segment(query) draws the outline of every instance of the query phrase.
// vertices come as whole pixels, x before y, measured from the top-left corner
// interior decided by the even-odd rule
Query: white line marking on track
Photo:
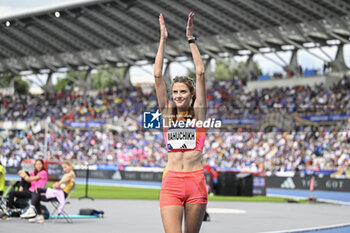
[[[345,224],[330,225],[326,226],[312,227],[306,228],[294,229],[278,231],[262,232],[260,233],[290,233],[301,232],[316,231],[330,229],[346,227],[350,226],[350,223],[343,223]]]
[[[235,209],[221,208],[208,208],[207,211],[209,213],[226,214],[244,214],[247,212],[244,210]]]
[[[297,200],[308,200],[308,197],[304,197],[288,195],[271,194],[266,195],[269,196],[274,197],[291,198]],[[350,205],[350,202],[339,201],[335,200],[319,198],[316,198],[317,201],[330,203],[332,204],[349,205]]]

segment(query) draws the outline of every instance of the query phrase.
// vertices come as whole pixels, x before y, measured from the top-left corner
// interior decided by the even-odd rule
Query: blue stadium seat
[[[259,80],[261,81],[270,80],[270,76],[268,75],[259,75]]]
[[[306,69],[304,72],[304,76],[306,77],[315,76],[315,72],[316,73],[314,69]]]

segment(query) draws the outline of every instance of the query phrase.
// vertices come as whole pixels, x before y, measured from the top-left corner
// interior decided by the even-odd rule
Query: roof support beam
[[[36,67],[45,65],[49,67],[50,68],[54,68],[49,66],[51,66],[51,65],[41,58],[39,54],[35,55],[33,55],[30,59],[29,57],[25,58],[22,62],[27,66],[32,67],[36,66]],[[25,51],[25,46],[24,48],[23,43],[18,42],[14,40],[13,40],[11,45],[15,46],[15,47]],[[22,35],[24,39],[34,43],[34,45],[38,43],[35,43],[27,36],[26,35]],[[12,33],[14,33],[16,31],[12,29]],[[15,34],[19,35],[16,33],[15,33]],[[48,52],[47,50],[46,52]],[[35,53],[37,53],[36,51]]]
[[[299,0],[282,1],[278,0],[220,0],[216,2],[208,0],[180,0],[176,1],[160,0],[149,1],[103,0],[85,4],[66,6],[56,9],[16,16],[1,20],[0,31],[0,72],[11,72],[15,73],[30,70],[34,73],[51,71],[59,71],[63,66],[73,70],[80,68],[100,68],[100,65],[109,63],[123,68],[127,65],[140,66],[153,63],[156,54],[159,37],[159,26],[157,17],[160,11],[165,14],[169,35],[165,57],[167,62],[180,62],[186,59],[191,60],[191,52],[188,47],[185,36],[187,15],[189,11],[194,10],[196,14],[195,31],[199,36],[198,44],[201,52],[205,57],[209,56],[213,59],[221,60],[228,54],[236,54],[238,50],[247,48],[254,53],[267,54],[259,49],[267,46],[278,58],[268,55],[267,59],[272,59],[288,67],[278,53],[283,45],[291,44],[296,48],[302,48],[314,55],[312,50],[302,45],[307,42],[314,42],[325,56],[317,54],[319,58],[326,62],[333,59],[322,49],[328,39],[338,39],[343,43],[350,43],[350,18],[347,13],[350,6],[347,0],[311,0],[307,1]],[[61,14],[58,19],[53,15],[54,10],[59,10]],[[9,20],[11,25],[2,24]],[[144,70],[150,74],[149,70]]]
[[[124,87],[130,86],[131,84],[130,74],[130,70],[131,66],[127,66],[124,71],[123,76],[122,82],[123,82]]]
[[[44,27],[45,27],[46,30],[50,31],[50,34],[57,38],[58,40],[63,41],[67,44],[71,46],[73,51],[76,50],[84,50],[89,48],[89,45],[88,45],[80,39],[73,36],[68,32],[53,23],[50,23],[46,21],[38,19],[35,17],[33,17],[36,22],[37,23]]]
[[[282,58],[278,53],[279,52],[274,52],[275,56],[283,63],[286,65],[287,65],[287,62],[283,59]]]
[[[111,71],[110,73],[109,70],[102,70],[102,74],[107,76],[109,78],[113,80],[117,83],[122,83],[122,79],[123,80],[120,74],[119,73],[112,70]],[[115,68],[114,66],[113,68]]]
[[[340,36],[333,32],[329,31],[328,32],[329,34],[337,39],[338,39],[343,43],[349,44],[350,42],[350,40],[346,39],[345,38]]]
[[[132,44],[136,44],[140,43],[142,44],[149,43],[153,42],[153,41],[146,37],[141,36],[134,30],[130,29],[127,25],[123,25],[123,23],[118,23],[118,25],[116,25],[115,21],[103,14],[97,13],[97,11],[93,11],[89,10],[88,9],[83,7],[84,11],[92,16],[96,19],[102,22],[107,26],[111,28],[117,32],[120,37],[126,37],[127,34],[127,38]]]
[[[245,74],[246,78],[247,76],[249,81],[254,80],[257,78],[257,74],[255,73],[254,64],[254,59],[253,61],[254,54],[250,54],[252,55],[249,55],[247,61],[246,60],[246,64],[242,69]]]
[[[337,52],[334,61],[330,62],[330,66],[332,67],[332,71],[339,72],[343,72],[349,70],[349,66],[348,68],[347,66],[344,59],[344,51],[343,53],[344,48],[344,44],[340,44],[337,49]]]
[[[289,24],[294,23],[287,18],[282,16],[266,6],[261,4],[254,0],[237,0],[241,3],[239,4],[242,4],[253,10],[254,13],[253,14],[262,16],[263,18],[262,20],[267,19],[273,22],[277,25],[285,24]]]
[[[15,67],[10,64],[8,63],[10,62],[4,61],[2,63],[4,66],[6,68],[14,74],[17,75],[19,74],[19,72]]]
[[[35,77],[33,78],[35,78],[37,82],[35,83],[39,84],[40,88],[41,87],[45,86],[44,82],[39,78],[37,74],[33,76]]]
[[[49,93],[53,92],[54,88],[53,86],[52,79],[53,72],[51,70],[47,75],[47,79],[45,85],[42,86],[42,88],[45,92]]]
[[[300,67],[298,63],[297,54],[298,50],[296,49],[295,48],[292,52],[292,54],[289,64],[283,67],[285,71],[289,71],[293,72],[293,74],[297,76],[301,76],[301,72]]]
[[[344,6],[345,3],[346,5],[346,2],[341,0],[331,0],[333,1],[325,0],[319,0],[317,1],[322,2],[323,5],[328,5],[334,8],[338,11],[342,12],[343,14],[347,14],[349,13]],[[348,4],[350,5],[349,2]]]
[[[2,40],[7,45],[6,47],[16,52],[17,53],[16,55],[21,57],[25,56],[36,55],[36,52],[35,52],[29,48],[18,42],[13,38],[8,35],[9,34],[4,33],[0,33],[0,41]]]
[[[83,83],[85,84],[84,86],[87,91],[93,90],[92,89],[92,78],[91,73],[92,69],[90,68],[86,71],[84,79],[85,82]]]
[[[333,59],[329,54],[324,51],[322,47],[319,47],[319,50],[326,56],[330,59],[331,62]]]
[[[204,1],[192,0],[191,1],[187,1],[187,5],[188,4],[193,8],[198,8],[202,10],[208,15],[211,17],[207,19],[210,20],[210,18],[215,20],[216,25],[221,25],[226,29],[220,33],[223,33],[229,31],[242,31],[249,30],[249,29],[246,24],[242,23],[239,21],[234,19],[234,17],[230,17],[225,14],[221,14],[223,13],[215,8],[217,7],[213,7],[209,6],[213,4],[217,4],[215,2],[211,1],[204,3]],[[200,20],[202,20],[202,17],[200,17]],[[208,6],[208,3],[211,4]]]
[[[226,28],[220,25],[213,26],[216,24],[211,21],[205,17],[198,15],[199,19],[195,21],[195,27],[197,32],[201,31],[202,33],[201,34],[207,33],[209,35],[220,34],[220,32],[223,32],[227,30]],[[180,17],[179,22],[183,22],[180,26],[180,28],[183,28],[183,32],[185,33],[187,20],[187,16],[189,12],[191,9],[184,7],[184,2],[181,3],[177,1],[173,1],[159,0],[162,2],[169,5],[174,9],[175,9],[180,12],[186,16],[184,18]]]
[[[256,54],[260,54],[261,55],[268,60],[269,60],[275,64],[281,67],[283,67],[283,64],[281,64],[278,62],[277,62],[273,59],[260,52],[260,51],[246,44],[243,44],[243,48],[244,47],[249,50]]]
[[[131,65],[138,66],[136,63],[136,62],[133,61],[129,58],[123,55],[116,49],[115,49],[111,51],[113,52],[113,54],[120,58],[125,62]],[[153,73],[146,69],[141,66],[138,67],[147,73],[153,76]]]
[[[116,36],[116,33],[114,33],[109,30],[104,26],[103,26],[100,24],[95,20],[91,20],[88,16],[88,15],[90,11],[87,10],[87,15],[85,15],[85,14],[79,17],[78,20],[83,23],[93,31],[97,33],[102,37],[106,38],[116,46],[129,46],[134,44],[130,42],[132,41],[130,40],[129,40],[120,36],[121,35]]]
[[[132,17],[128,14],[122,11],[117,8],[112,8],[104,6],[106,5],[100,4],[100,7],[107,12],[112,15],[117,19],[123,21],[127,21],[133,28],[137,28],[138,30],[139,35],[142,35],[147,37],[151,40],[154,39],[158,39],[159,35],[158,33],[155,33],[155,30],[146,24],[141,21],[139,21]]]
[[[287,38],[284,38],[284,40],[285,40],[292,45],[293,45],[299,49],[305,50],[307,52],[317,58],[323,61],[324,62],[328,62],[328,61],[317,54],[314,53],[308,50],[308,48],[306,48],[302,45]]]
[[[217,4],[222,7],[221,8],[231,12],[234,15],[238,15],[236,16],[242,19],[242,21],[245,21],[257,28],[263,28],[270,27],[271,25],[261,19],[262,18],[257,17],[253,14],[251,14],[244,9],[240,7],[239,6],[239,5],[234,6],[234,5],[230,3],[226,0],[222,0],[217,2],[212,2],[213,4]]]
[[[82,83],[80,79],[75,79],[67,75],[66,74],[66,78],[71,81],[78,86],[82,86]]]
[[[297,19],[302,22],[303,21],[307,20],[308,21],[314,20],[314,18],[310,16],[310,15],[303,12],[302,11],[286,1],[281,1],[269,0],[265,0],[277,8],[285,14]]]
[[[324,7],[320,4],[316,4],[315,2],[308,0],[310,1],[301,1],[291,0],[291,1],[296,3],[296,4],[300,5],[300,7],[306,8],[314,14],[319,15],[317,16],[322,17],[326,14],[328,14],[327,18],[328,17],[334,17],[338,16],[336,15],[330,10],[325,7]]]
[[[55,37],[50,31],[46,31],[46,32],[39,28],[33,25],[34,26],[30,25],[29,26],[25,28],[33,34],[34,34],[46,43],[50,45],[52,47],[58,51],[56,52],[72,51],[72,47],[71,47]]]
[[[14,28],[10,27],[7,29],[10,34],[11,36],[11,34],[21,39],[23,44],[24,41],[27,44],[25,45],[30,45],[30,48],[34,51],[36,51],[41,54],[52,53],[54,53],[54,49],[53,51],[52,49],[47,47],[35,40],[30,36],[25,33],[25,29],[24,31],[22,26],[22,28]]]
[[[186,28],[185,19],[179,16],[168,10],[161,7],[157,4],[150,1],[142,1],[142,3],[140,7],[158,12],[162,12],[164,15],[168,33],[169,35],[169,39],[171,39],[175,33],[175,37],[179,38],[183,37],[184,38],[186,37],[185,30]],[[158,21],[156,21],[152,23],[157,23],[157,27],[159,28],[159,24]],[[150,14],[148,17],[152,17],[156,18],[158,15],[151,16]]]
[[[1,53],[4,57],[8,58],[12,58],[17,56],[16,55],[13,51],[14,50],[9,49],[8,47],[4,46],[0,43],[0,55]]]
[[[30,48],[22,43],[17,41],[18,40],[11,39],[13,40],[9,41],[12,37],[6,34],[1,35],[5,37],[2,37],[5,39],[7,43],[8,43],[13,47],[14,45],[16,49],[20,49],[22,51],[28,52],[28,53],[33,56],[29,57],[26,57],[23,61],[29,68],[32,67],[40,67],[44,65],[48,65],[50,68],[50,65],[41,58],[38,52],[38,50]],[[23,38],[24,39],[34,43],[34,45],[39,43],[34,42],[27,36],[19,31],[20,30],[9,29],[12,33],[17,35],[18,36],[22,36]]]
[[[71,30],[73,32],[80,35],[82,40],[85,40],[85,43],[88,43],[96,48],[105,47],[111,47],[111,44],[105,42],[98,38],[93,33],[89,33],[89,32],[85,30],[76,23],[73,23],[75,19],[73,18],[71,19],[72,21],[67,20],[65,17],[59,18],[59,19],[55,17],[50,15],[51,18],[59,24],[61,24],[65,26]],[[68,10],[65,12],[69,12]]]

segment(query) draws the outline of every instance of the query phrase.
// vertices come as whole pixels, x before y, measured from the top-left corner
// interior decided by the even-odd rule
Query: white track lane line
[[[330,229],[332,229],[346,227],[350,226],[350,223],[343,223],[345,224],[330,225],[326,226],[312,227],[307,228],[293,229],[278,231],[260,232],[263,233],[290,233],[301,232],[316,231]]]
[[[223,214],[244,214],[247,212],[244,210],[235,209],[221,208],[208,208],[207,211],[208,213]]]

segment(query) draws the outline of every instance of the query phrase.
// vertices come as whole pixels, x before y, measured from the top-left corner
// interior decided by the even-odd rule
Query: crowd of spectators
[[[206,152],[204,156],[205,161],[212,166],[231,168],[241,171],[251,171],[255,172],[262,171],[300,171],[305,170],[309,171],[328,170],[335,170],[339,167],[349,167],[350,147],[350,130],[338,132],[324,129],[317,132],[307,131],[294,132],[290,133],[284,132],[273,132],[267,133],[261,132],[251,133],[253,132],[229,133],[224,133],[209,135],[206,146]]]
[[[268,133],[260,132],[208,132],[204,152],[204,161],[212,166],[226,168],[251,171],[281,171],[314,170],[335,170],[340,166],[349,167],[350,155],[350,129],[342,131],[335,131],[322,128],[316,132],[306,130],[298,132],[272,132]],[[65,129],[62,134],[50,133],[48,139],[47,155],[49,160],[73,160],[80,164],[88,163],[116,164],[123,166],[165,167],[167,156],[162,132],[149,132],[145,131],[127,132],[75,131]],[[34,135],[10,131],[9,135],[3,138],[0,145],[1,163],[6,166],[18,166],[21,160],[43,158],[45,151],[44,132]]]
[[[235,80],[231,83],[221,82],[216,83],[215,87],[208,91],[208,100],[209,110],[214,110],[214,114],[228,118],[234,118],[238,116],[248,117],[249,116],[258,116],[277,111],[285,113],[297,113],[301,115],[308,115],[345,113],[350,111],[350,77],[345,76],[332,87],[328,89],[322,84],[311,87],[309,86],[296,86],[292,88],[286,87],[278,87],[259,89],[252,91],[248,91],[246,87],[239,80]]]
[[[70,93],[48,93],[43,95],[35,96],[30,95],[24,96],[8,96],[0,97],[1,111],[0,121],[35,121],[45,119],[49,117],[54,121],[58,120],[63,121],[71,121],[105,120],[109,120],[126,116],[135,116],[142,111],[143,106],[147,106],[154,102],[154,107],[156,104],[155,96],[143,95],[141,88],[131,87],[122,89],[115,88],[103,92],[99,92],[96,96],[89,95],[85,93],[76,92]]]
[[[45,132],[34,133],[30,130],[26,132],[18,130],[3,132],[0,136],[0,158],[3,165],[8,166],[18,166],[23,159],[33,159],[42,158],[47,151],[48,158],[56,160],[73,160],[79,162],[119,164],[121,166],[146,166],[165,167],[167,157],[162,132],[150,132],[141,130],[142,114],[144,110],[156,109],[157,105],[155,92],[143,93],[141,87],[120,88],[116,88],[100,92],[95,96],[73,93],[68,94],[60,93],[54,93],[38,96],[32,96],[0,97],[1,112],[0,121],[37,121],[50,117],[52,122],[87,121],[102,120],[118,125],[122,125],[128,122],[137,126],[132,130],[112,131],[100,130],[80,130],[69,128],[64,128],[59,132],[50,130],[47,139],[47,150],[45,144]],[[310,130],[302,130],[298,132],[276,132],[272,133],[250,132],[208,132],[204,153],[204,162],[213,166],[252,171],[309,170],[334,170],[341,166],[349,167],[350,146],[350,130],[346,126],[339,131],[331,127],[320,127],[317,132]],[[350,113],[350,77],[345,77],[329,90],[322,85],[312,87],[306,86],[299,86],[292,88],[272,88],[253,91],[247,91],[246,86],[240,80],[224,81],[216,81],[208,92],[209,114],[223,118],[229,118],[246,117],[265,114],[271,110],[277,110],[285,113],[318,114]]]
[[[287,87],[283,88],[279,87],[261,89],[249,91],[241,80],[235,79],[231,81],[215,81],[212,87],[207,91],[208,95],[209,116],[231,118],[263,115],[272,111],[278,111],[286,113],[315,114],[328,114],[345,113],[350,111],[350,77],[345,76],[331,88],[327,88],[322,84],[311,87],[309,86],[298,86],[291,88]],[[116,120],[128,117],[134,119],[138,119],[142,114],[143,110],[149,110],[157,107],[155,91],[145,94],[140,87],[136,87],[118,88],[116,87],[99,93],[95,96],[88,95],[83,93],[54,93],[37,96],[16,96],[16,98],[9,96],[0,97],[0,121],[39,120],[49,117],[54,120],[69,121],[73,121],[82,120],[86,121],[98,119],[99,120]]]
[[[0,141],[0,156],[2,164],[6,166],[16,166],[24,159],[30,159],[43,158],[46,151],[49,160],[72,160],[84,164],[84,162],[95,163],[116,163],[127,166],[153,166],[164,167],[166,162],[166,156],[167,154],[163,140],[163,136],[161,132],[155,133],[142,131],[132,132],[127,131],[119,133],[115,132],[109,132],[80,130],[63,130],[62,134],[55,132],[48,133],[47,150],[45,148],[45,133],[41,132],[34,135],[30,134],[26,134],[22,131],[9,131],[9,134]]]

